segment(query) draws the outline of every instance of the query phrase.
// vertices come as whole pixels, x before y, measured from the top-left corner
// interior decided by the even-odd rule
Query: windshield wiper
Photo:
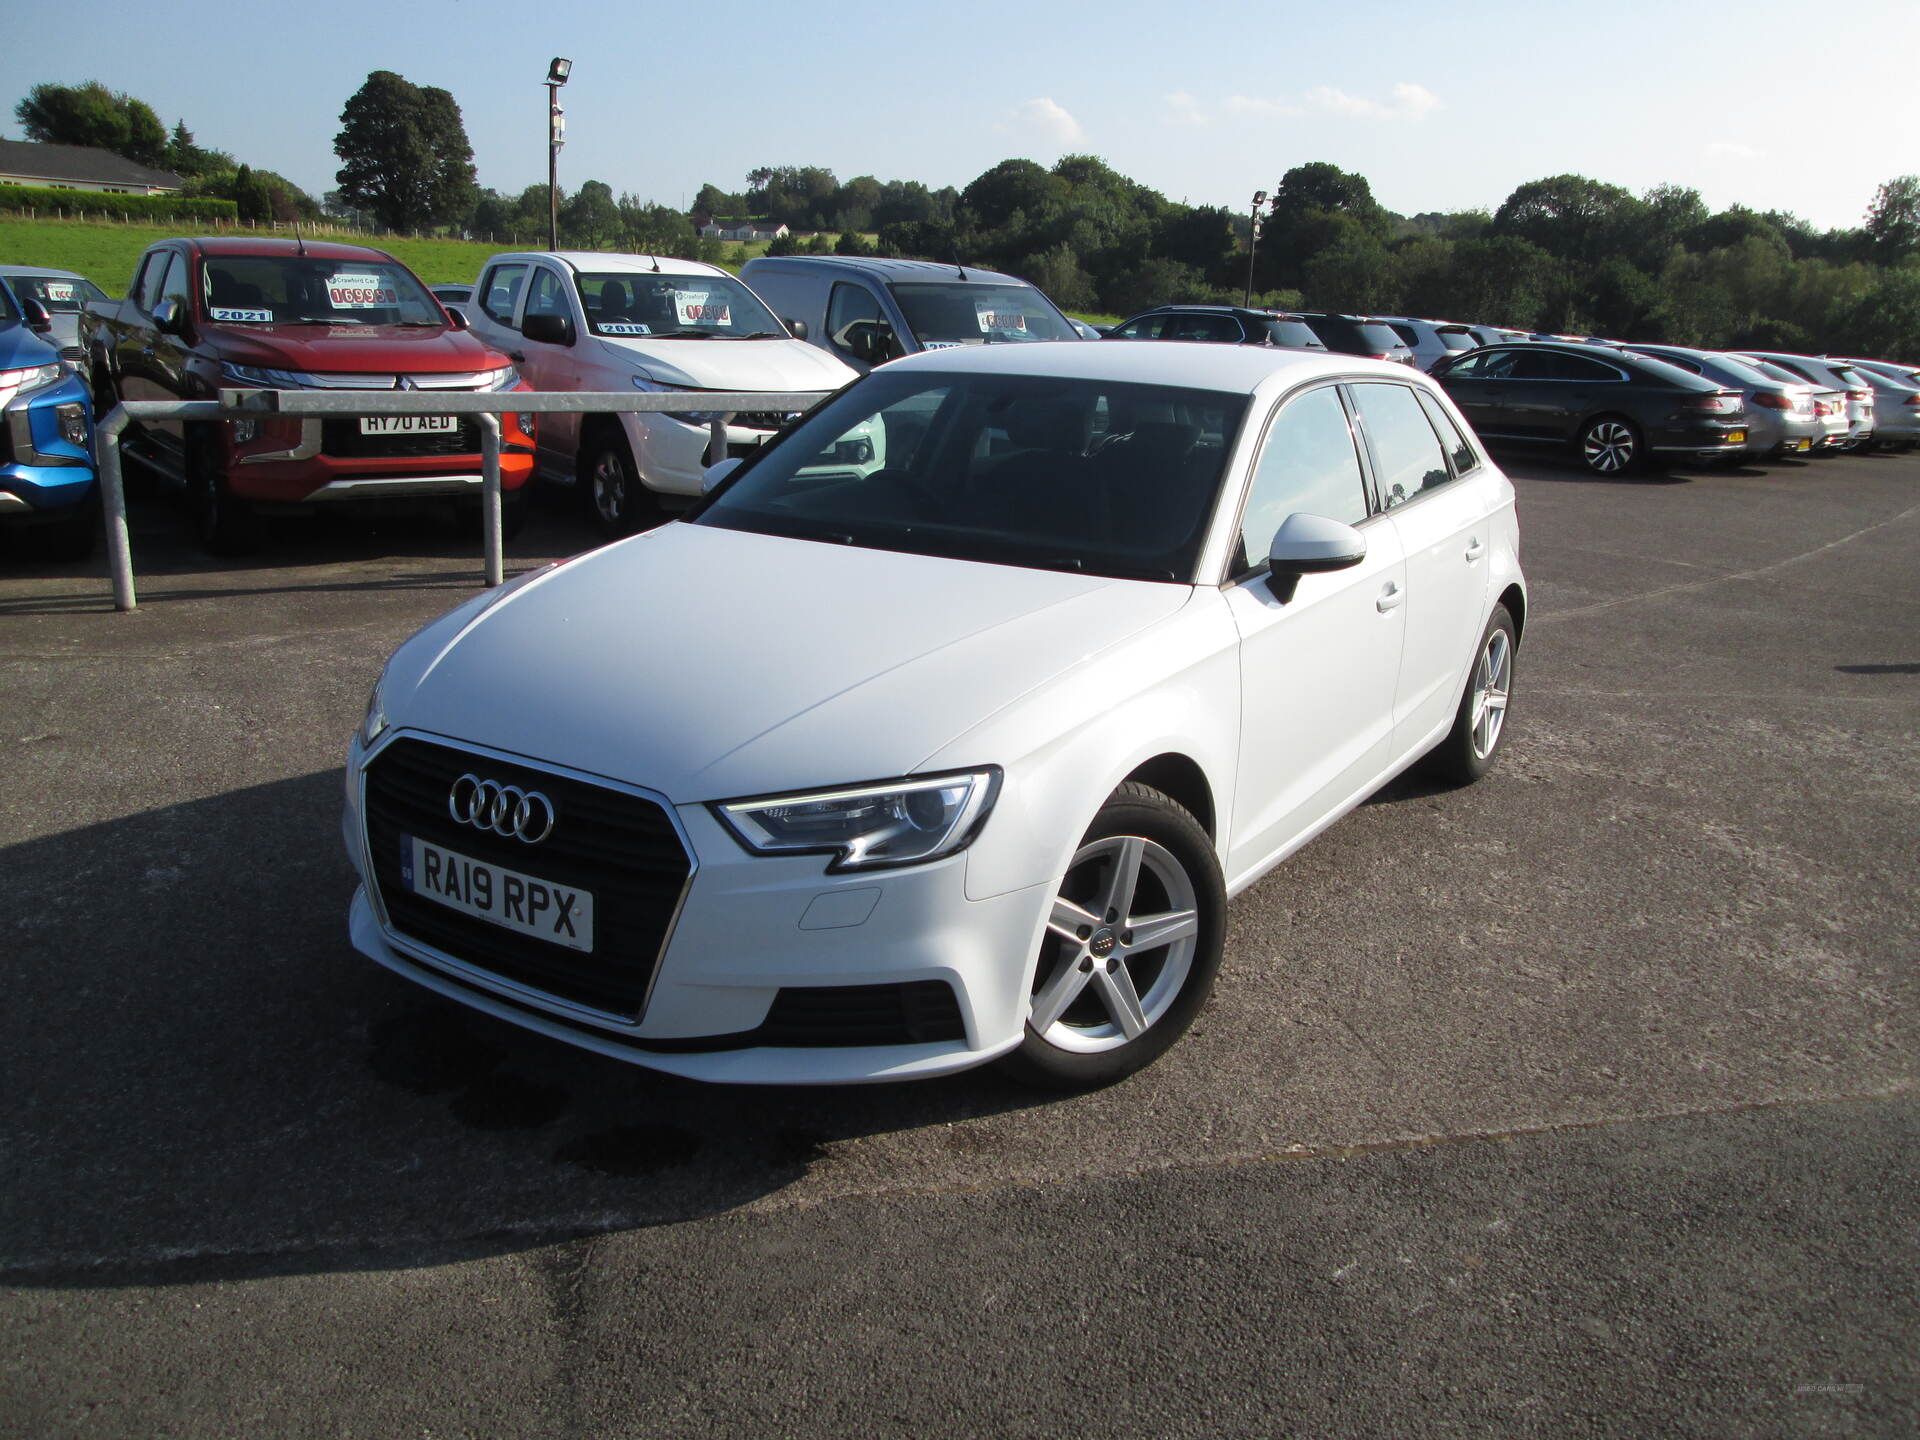
[[[716,338],[711,332],[695,329],[680,329],[662,332],[656,332],[652,338],[688,338],[711,339]]]

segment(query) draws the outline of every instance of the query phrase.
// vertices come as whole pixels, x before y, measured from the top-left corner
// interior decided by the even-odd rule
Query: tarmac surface
[[[1914,971],[1920,940],[1920,456],[1873,456],[1615,482],[1513,460],[1532,598],[1507,749],[1489,779],[1464,791],[1395,784],[1235,901],[1221,983],[1194,1031],[1152,1069],[1102,1093],[1062,1100],[1020,1091],[988,1071],[908,1086],[812,1091],[702,1087],[576,1051],[441,1002],[356,955],[344,936],[351,877],[337,835],[344,746],[387,651],[479,584],[477,526],[290,524],[250,563],[204,562],[166,503],[133,505],[140,610],[114,614],[103,564],[63,568],[0,552],[0,977],[0,1435],[366,1435],[1907,1435],[1919,1429]],[[558,499],[508,548],[511,572],[592,543]]]

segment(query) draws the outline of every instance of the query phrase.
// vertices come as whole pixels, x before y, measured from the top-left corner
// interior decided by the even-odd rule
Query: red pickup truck
[[[401,262],[383,251],[352,245],[289,239],[211,237],[162,241],[146,250],[122,301],[93,301],[87,311],[87,343],[97,406],[102,414],[118,400],[212,399],[223,388],[462,391],[529,390],[510,360],[467,333],[465,316],[451,315]],[[127,427],[123,451],[184,487],[204,545],[215,554],[241,554],[259,545],[261,514],[331,504],[414,505],[479,494],[483,484],[479,425],[475,417],[425,415],[152,423]],[[502,415],[503,517],[510,531],[520,519],[533,462],[532,415]]]

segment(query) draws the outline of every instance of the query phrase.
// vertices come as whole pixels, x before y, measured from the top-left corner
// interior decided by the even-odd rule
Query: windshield
[[[1038,291],[1027,285],[952,282],[890,285],[911,330],[924,350],[1009,341],[1072,340],[1077,335]]]
[[[1,276],[20,300],[37,300],[51,313],[74,313],[80,311],[87,302],[106,299],[104,292],[87,280],[77,277],[57,277],[7,273]]]
[[[1190,583],[1230,450],[1248,403],[1247,396],[1156,385],[1048,377],[879,372],[833,398],[719,491],[698,516],[698,524],[871,548],[1116,577]]]
[[[202,279],[207,318],[218,323],[377,325],[446,325],[442,310],[410,272],[396,261],[369,258],[325,259],[309,256],[207,255],[203,261]]]
[[[786,337],[787,331],[759,299],[739,281],[725,275],[623,273],[578,273],[576,282],[590,329],[595,334],[618,337],[650,336],[733,339]]]

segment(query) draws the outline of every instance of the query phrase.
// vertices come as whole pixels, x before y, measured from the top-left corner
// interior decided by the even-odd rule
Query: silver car
[[[1875,422],[1871,445],[1905,450],[1920,445],[1920,380],[1898,378],[1881,370],[1850,362],[1842,362],[1869,384],[1874,393]]]
[[[1825,359],[1834,359],[1863,371],[1873,371],[1908,384],[1920,386],[1920,366],[1898,362],[1838,357],[1821,357]]]
[[[81,313],[88,301],[108,299],[102,290],[90,281],[71,271],[41,267],[10,265],[0,268],[0,276],[19,302],[35,301],[47,311],[52,321],[52,327],[46,338],[59,352],[62,359],[77,367],[85,368],[87,353],[81,331]]]
[[[1822,448],[1830,427],[1815,411],[1815,388],[1808,382],[1779,379],[1730,354],[1676,346],[1633,344],[1622,348],[1660,360],[1743,392],[1749,419],[1748,454],[1766,457],[1809,454]]]
[[[1873,389],[1861,375],[1844,362],[1778,352],[1738,352],[1739,358],[1758,358],[1811,383],[1818,389],[1838,389],[1844,392],[1847,402],[1848,433],[1841,449],[1856,450],[1871,444],[1876,424]]]
[[[1377,316],[1371,318],[1390,327],[1413,352],[1415,364],[1423,371],[1430,371],[1435,363],[1449,355],[1476,348],[1480,343],[1468,326],[1461,324],[1400,316]]]

